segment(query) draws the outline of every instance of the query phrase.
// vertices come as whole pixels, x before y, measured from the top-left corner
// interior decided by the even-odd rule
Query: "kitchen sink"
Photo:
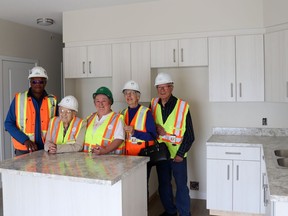
[[[288,158],[278,158],[277,161],[278,165],[282,167],[287,167],[288,169]]]
[[[276,156],[281,157],[288,157],[288,149],[283,149],[285,150],[275,150],[274,152]]]

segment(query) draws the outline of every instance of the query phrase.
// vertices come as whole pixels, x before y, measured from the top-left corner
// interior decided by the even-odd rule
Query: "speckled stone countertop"
[[[274,151],[281,149],[288,149],[288,129],[279,129],[243,128],[213,128],[213,134],[207,142],[207,145],[244,146],[258,146],[263,148],[269,187],[270,191],[270,199],[273,201],[283,201],[288,202],[288,168],[282,167],[278,165],[277,160],[280,157],[275,156]]]
[[[0,172],[8,172],[19,175],[31,175],[41,177],[67,180],[101,184],[112,185],[124,178],[141,166],[147,163],[149,159],[145,157],[109,155],[104,155],[98,156],[94,154],[80,152],[57,154],[49,154],[42,150],[36,152],[6,160],[0,163]]]

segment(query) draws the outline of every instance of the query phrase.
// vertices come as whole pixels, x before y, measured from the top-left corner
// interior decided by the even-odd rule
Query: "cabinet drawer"
[[[207,146],[207,158],[220,159],[230,159],[235,160],[233,159],[240,160],[252,160],[259,161],[261,152],[259,147],[236,147],[228,146],[230,147],[216,146]]]

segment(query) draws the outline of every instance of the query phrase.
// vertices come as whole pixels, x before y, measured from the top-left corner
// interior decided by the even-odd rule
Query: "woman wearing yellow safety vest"
[[[44,147],[44,149],[50,153],[76,152],[83,150],[84,139],[86,128],[86,120],[81,119],[76,116],[78,109],[78,102],[75,97],[70,95],[63,98],[59,104],[59,117],[55,117],[50,120],[49,125],[48,131]]]
[[[190,115],[188,103],[172,95],[172,92],[175,84],[169,74],[163,73],[159,73],[155,79],[155,87],[157,88],[158,98],[153,98],[151,102],[151,108],[154,119],[156,123],[156,127],[160,142],[165,142],[169,150],[171,158],[166,161],[161,161],[156,164],[156,168],[158,176],[159,190],[160,199],[165,210],[160,216],[177,216],[177,212],[182,216],[190,216],[190,203],[189,190],[187,186],[187,159],[186,161],[187,154],[194,140],[194,133],[191,116]],[[175,205],[173,194],[171,181],[173,175],[176,185],[176,190]]]
[[[90,152],[94,153],[98,155],[107,154],[124,154],[124,140],[125,136],[124,129],[123,117],[121,114],[113,112],[111,109],[111,105],[113,104],[113,97],[111,91],[106,87],[101,87],[96,90],[96,92],[92,95],[94,102],[97,111],[89,116],[87,118],[87,126],[85,138],[84,148],[84,152]]]

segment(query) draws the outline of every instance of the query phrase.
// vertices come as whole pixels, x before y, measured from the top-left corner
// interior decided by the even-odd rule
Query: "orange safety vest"
[[[71,121],[68,128],[66,133],[64,137],[64,131],[63,122],[62,122],[60,117],[55,117],[50,120],[50,136],[52,141],[57,144],[68,144],[75,143],[81,127],[83,120],[77,117],[74,117]]]
[[[147,132],[146,125],[147,113],[149,110],[149,108],[142,106],[140,106],[132,120],[129,125],[129,117],[128,108],[122,111],[121,113],[122,113],[124,117],[124,121],[126,125],[133,126],[135,130],[143,132]],[[146,141],[138,139],[135,137],[131,136],[131,134],[126,134],[125,139],[125,154],[128,155],[138,155],[141,149],[145,147],[145,145]],[[153,145],[154,141],[153,140],[147,142],[148,146]]]
[[[97,113],[92,113],[87,119],[87,127],[85,137],[84,150],[82,151],[86,152],[90,152],[93,147],[97,144],[104,147],[109,145],[114,139],[114,133],[117,125],[119,121],[123,118],[122,115],[114,112],[111,112],[107,117],[103,123],[99,126],[95,132],[94,129],[94,123],[96,119]],[[110,154],[123,154],[124,152],[124,146],[125,148],[124,141],[117,149],[109,153]]]
[[[16,125],[21,131],[27,135],[32,142],[36,141],[35,140],[35,131],[36,113],[34,105],[31,97],[28,97],[28,91],[21,93],[17,93],[15,96],[15,107],[16,121]],[[56,115],[56,107],[57,101],[55,95],[49,95],[44,97],[40,108],[41,130],[42,133],[41,136],[44,144],[45,138],[47,132],[50,119]],[[12,136],[12,141],[15,149],[22,150],[26,151],[27,150],[26,146],[16,140]]]

